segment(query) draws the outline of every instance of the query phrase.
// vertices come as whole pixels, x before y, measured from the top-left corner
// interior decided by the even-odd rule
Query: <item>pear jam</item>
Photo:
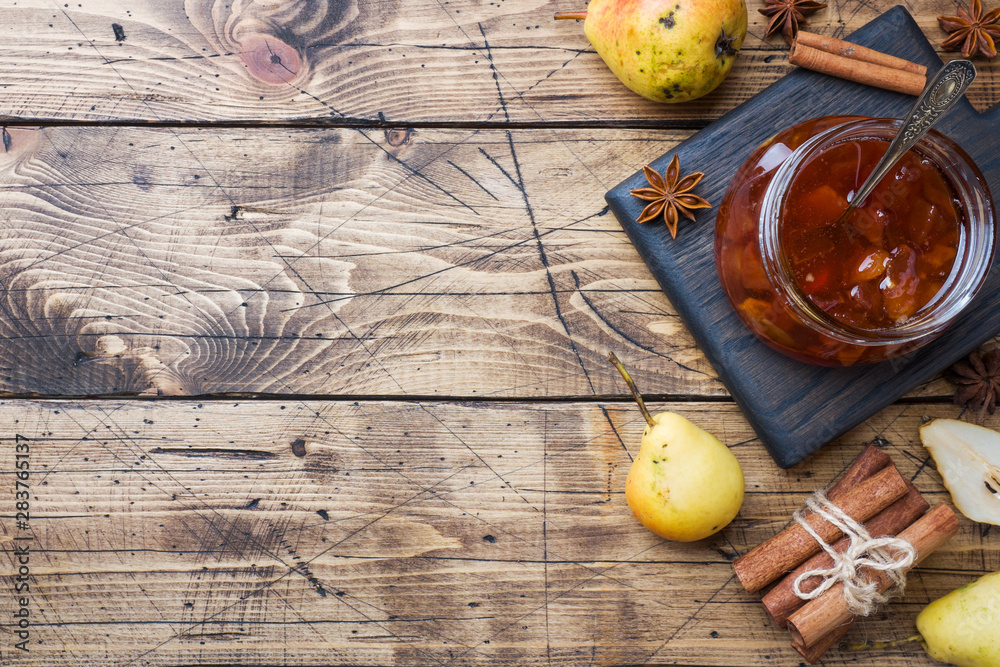
[[[854,135],[836,129],[865,119],[829,117],[810,120],[783,131],[756,149],[737,172],[719,207],[715,242],[716,262],[721,282],[740,319],[765,343],[801,361],[834,366],[879,361],[905,352],[929,341],[944,329],[946,322],[930,335],[911,339],[902,334],[911,326],[924,324],[930,312],[947,300],[970,222],[958,187],[933,159],[919,150],[908,151],[858,207],[844,217],[849,202],[886,151],[893,132]],[[765,203],[765,193],[779,171],[784,175],[774,185],[781,190]],[[792,157],[793,151],[823,132],[831,136],[830,141],[816,139]],[[989,201],[989,257],[993,250],[992,205]],[[791,158],[795,166],[780,170],[782,164]],[[940,135],[936,135],[956,151],[962,150]]]
[[[843,221],[837,221],[848,206],[848,199],[859,189],[889,146],[881,139],[857,139],[832,146],[805,162],[789,187],[780,232],[781,244],[790,263],[794,281],[812,303],[838,321],[863,329],[884,329],[905,323],[940,291],[954,264],[961,227],[961,202],[939,169],[928,159],[910,150],[875,188],[866,200]]]

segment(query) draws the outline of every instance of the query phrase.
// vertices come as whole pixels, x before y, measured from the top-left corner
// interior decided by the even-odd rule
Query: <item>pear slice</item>
[[[919,428],[921,441],[931,454],[956,507],[968,518],[978,522],[1000,525],[1000,432],[961,421],[949,419],[936,419]]]

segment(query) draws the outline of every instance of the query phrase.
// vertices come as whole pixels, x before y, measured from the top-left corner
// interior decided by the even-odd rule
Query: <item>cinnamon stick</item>
[[[748,592],[755,592],[796,567],[821,549],[815,539],[798,523],[793,523],[783,531],[734,561],[733,566],[740,581]],[[905,495],[908,491],[907,484],[893,464],[891,464],[845,492],[835,503],[849,516],[860,523],[868,520]],[[829,543],[841,537],[842,531],[812,512],[805,512],[803,518],[823,540]]]
[[[813,664],[819,660],[825,652],[845,636],[856,621],[856,617],[852,617],[852,619],[847,623],[838,627],[820,639],[811,647],[806,647],[793,640],[790,645],[810,664]]]
[[[883,451],[869,442],[862,451],[835,483],[831,485],[827,491],[827,497],[833,502],[838,503],[845,493],[862,481],[870,478],[873,474],[886,467],[891,461],[890,457]],[[738,576],[742,568],[753,567],[753,563],[744,560],[754,552],[750,552],[733,563]]]
[[[903,70],[853,59],[824,51],[793,41],[789,55],[789,62],[794,65],[851,81],[911,95],[919,95],[926,84],[926,76]]]
[[[812,570],[830,568],[833,564],[833,559],[825,552],[821,552],[804,562],[773,587],[762,599],[765,609],[779,627],[784,628],[788,617],[807,602],[794,593],[794,582],[802,573]],[[929,506],[927,502],[913,485],[907,481],[908,493],[864,524],[865,528],[872,537],[890,536],[895,535],[904,529],[925,513]],[[818,576],[802,581],[800,588],[807,593],[816,589],[823,582]],[[831,546],[838,552],[844,552],[850,543],[850,538],[844,537]]]
[[[842,583],[838,583],[821,596],[809,602],[796,612],[788,619],[787,626],[794,642],[806,648],[816,645],[828,634],[840,626],[849,622],[852,617],[844,598]],[[916,551],[915,564],[920,562],[942,545],[958,531],[959,523],[953,511],[947,505],[938,504],[897,536],[910,542]],[[866,575],[877,585],[879,591],[886,591],[893,583],[886,573],[866,571]]]
[[[886,467],[891,461],[890,457],[882,450],[870,443],[869,443],[834,484],[827,490],[827,495],[830,500],[836,502],[847,491],[860,482],[870,477],[876,472]]]
[[[879,65],[919,75],[926,76],[927,68],[914,62],[832,37],[824,36],[800,30],[794,39],[796,43],[832,54],[858,61]]]

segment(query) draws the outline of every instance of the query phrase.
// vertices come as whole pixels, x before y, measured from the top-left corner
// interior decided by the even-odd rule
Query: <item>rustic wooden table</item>
[[[797,665],[800,657],[733,578],[730,560],[775,532],[813,488],[828,483],[873,437],[881,438],[904,474],[935,502],[949,498],[916,433],[925,416],[957,416],[946,381],[930,382],[791,471],[774,466],[605,206],[603,193],[627,175],[789,71],[783,40],[764,38],[758,0],[750,0],[750,33],[730,78],[709,97],[673,108],[647,103],[620,87],[575,24],[551,21],[554,11],[583,9],[583,0],[291,0],[81,1],[2,0],[0,262],[0,544],[0,664],[12,665],[622,664]],[[747,476],[747,502],[730,528],[699,544],[664,543],[629,515],[622,488],[644,424],[605,354],[616,350],[659,409],[676,410],[715,432],[738,455]],[[963,518],[961,533],[913,575],[904,599],[856,626],[849,638],[899,639],[912,634],[914,617],[929,600],[1000,566],[1000,535]],[[891,6],[887,1],[844,0],[811,17],[811,27],[826,34],[846,35]],[[824,664],[928,664],[921,648],[911,645],[874,655],[829,652]],[[933,43],[942,40],[934,16],[955,10],[946,0],[906,3]],[[982,109],[1000,98],[1000,70],[986,63],[970,97]],[[29,452],[28,500],[17,499],[16,452]]]

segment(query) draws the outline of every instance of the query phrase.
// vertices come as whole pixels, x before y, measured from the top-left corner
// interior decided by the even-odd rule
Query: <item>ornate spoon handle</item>
[[[869,176],[853,197],[847,210],[858,207],[902,156],[959,100],[976,77],[976,69],[969,60],[954,60],[943,66],[928,83],[919,97],[883,156]]]

